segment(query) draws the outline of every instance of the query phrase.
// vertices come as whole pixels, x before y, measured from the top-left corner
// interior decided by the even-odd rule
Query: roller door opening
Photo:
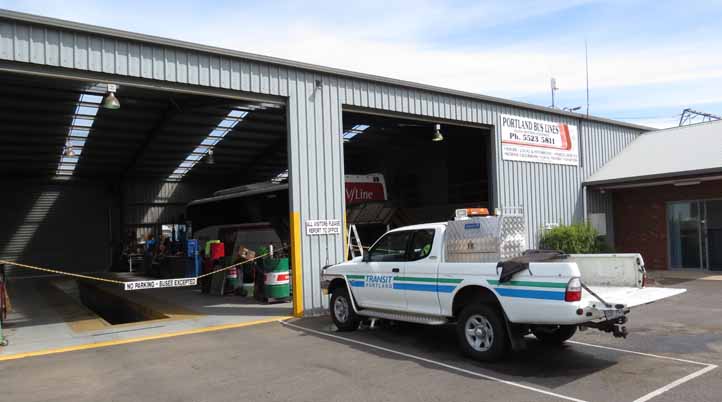
[[[490,155],[491,134],[489,128],[457,124],[452,122],[415,119],[409,116],[396,116],[356,111],[343,111],[344,162],[346,175],[375,175],[383,184],[383,196],[378,187],[374,190],[346,181],[347,224],[355,224],[363,243],[369,245],[388,229],[409,225],[450,220],[457,208],[491,208]]]
[[[273,202],[227,203],[218,208],[189,208],[189,202],[210,198],[225,189],[251,185],[274,186],[288,175],[286,109],[283,100],[199,95],[189,92],[172,92],[132,86],[113,87],[105,83],[0,72],[0,173],[3,191],[0,200],[0,259],[36,267],[106,279],[100,282],[9,264],[3,266],[5,283],[13,307],[3,321],[3,330],[17,350],[39,339],[61,343],[105,333],[116,333],[121,326],[143,325],[142,333],[205,323],[223,324],[291,314],[287,194]],[[269,249],[276,250],[272,256],[200,279],[198,285],[128,291],[125,282],[160,281],[154,284],[174,285],[165,280],[190,278],[268,253]]]

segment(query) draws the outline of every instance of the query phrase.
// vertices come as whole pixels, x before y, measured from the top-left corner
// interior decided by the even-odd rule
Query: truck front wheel
[[[481,361],[495,361],[503,357],[508,348],[508,339],[504,322],[498,310],[492,306],[481,304],[471,304],[464,308],[458,318],[457,327],[457,333],[458,339],[462,352],[466,355]]]
[[[338,330],[346,332],[355,330],[359,327],[360,321],[359,317],[355,313],[351,304],[348,292],[345,287],[339,287],[334,290],[332,294],[330,308],[331,317]]]
[[[573,325],[559,325],[557,326],[541,326],[533,328],[532,332],[537,339],[541,342],[550,345],[559,345],[563,343],[574,335],[577,329],[577,327]]]

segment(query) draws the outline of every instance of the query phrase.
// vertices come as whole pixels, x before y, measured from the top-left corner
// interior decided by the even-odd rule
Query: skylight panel
[[[248,112],[235,109],[232,109],[220,123],[210,131],[207,137],[203,139],[200,143],[179,165],[167,179],[170,181],[179,181],[200,161],[234,128],[248,115]]]
[[[71,128],[69,133],[69,137],[79,137],[86,138],[89,134],[89,130],[86,128]]]
[[[280,173],[271,179],[271,182],[275,184],[279,184],[287,180],[288,178],[289,173],[288,169],[283,172]]]
[[[94,123],[94,119],[87,118],[76,115],[72,122],[72,126],[79,127],[92,127],[93,123]]]
[[[362,124],[358,124],[343,133],[343,140],[348,141],[360,134],[362,133],[370,127],[369,125]]]
[[[103,97],[99,95],[84,93],[85,94],[81,94],[79,101],[85,103],[89,103],[100,104],[102,101]]]
[[[61,153],[56,171],[56,178],[69,179],[73,174],[78,164],[91,129],[93,125],[103,98],[102,96],[88,93],[83,93],[79,96],[66,138],[65,145]]]
[[[76,115],[95,116],[97,115],[98,111],[99,110],[97,106],[88,106],[79,105],[76,109]]]
[[[249,112],[234,109],[229,112],[228,117],[239,119],[241,119],[245,118],[248,113]]]
[[[221,121],[218,126],[224,128],[233,128],[238,122],[238,120],[234,119],[226,119],[222,121]]]

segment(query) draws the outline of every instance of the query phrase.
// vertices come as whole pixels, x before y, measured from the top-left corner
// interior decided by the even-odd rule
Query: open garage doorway
[[[408,225],[451,220],[457,208],[492,208],[491,175],[491,136],[489,128],[449,122],[348,110],[343,112],[344,163],[346,175],[374,175],[383,185],[383,197],[377,192],[358,197],[359,191],[356,186],[346,183],[347,223],[356,225],[363,243],[369,245],[388,229]]]
[[[140,337],[175,328],[191,328],[195,325],[218,325],[291,314],[288,247],[288,199],[259,210],[250,204],[232,204],[221,214],[218,209],[195,210],[192,217],[188,205],[195,201],[210,198],[227,189],[245,185],[271,185],[288,171],[286,109],[282,99],[235,96],[226,90],[213,97],[188,90],[156,90],[149,86],[121,85],[0,72],[0,184],[3,190],[0,200],[0,259],[104,279],[108,281],[85,280],[9,264],[1,265],[12,307],[3,321],[4,332],[14,346],[0,353],[26,352],[35,347],[66,346],[89,339],[98,342],[113,334],[133,332]],[[208,277],[196,286],[126,291],[120,282],[189,278],[265,253],[270,248],[276,249],[273,259],[258,259],[245,290],[243,270],[228,270]],[[255,297],[273,287],[255,278],[272,265],[272,272],[286,272],[281,281],[276,274],[274,285],[285,285],[285,292],[275,293],[273,300]]]

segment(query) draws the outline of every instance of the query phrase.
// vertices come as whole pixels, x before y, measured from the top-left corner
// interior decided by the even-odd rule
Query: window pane
[[[668,226],[670,253],[670,265],[674,268],[701,268],[700,253],[700,222],[698,206],[698,202],[681,202],[668,204]]]
[[[432,229],[426,229],[414,232],[414,236],[412,241],[411,252],[412,253],[411,260],[416,260],[426,258],[430,253],[433,245],[434,233],[435,231]]]
[[[393,261],[406,261],[406,250],[409,238],[411,232],[407,231],[401,232],[392,232],[383,237],[370,251],[370,261],[382,261],[386,262]]]

